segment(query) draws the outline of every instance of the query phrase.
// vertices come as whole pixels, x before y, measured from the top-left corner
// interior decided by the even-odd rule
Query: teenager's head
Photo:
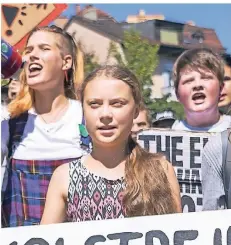
[[[19,93],[21,88],[21,84],[19,80],[12,79],[9,84],[8,89],[8,97],[9,101],[11,101],[17,97]]]
[[[67,97],[75,99],[76,95],[75,90],[77,89],[83,78],[83,58],[81,53],[72,37],[62,29],[55,26],[47,27],[38,27],[33,30],[28,37],[24,53],[24,58],[26,62],[22,73],[20,79],[23,87],[18,99],[17,105],[13,104],[9,107],[11,113],[17,115],[30,108],[33,104],[34,98],[34,94],[38,91],[41,93],[48,90],[53,91],[57,91],[64,94]]]
[[[224,67],[224,73],[225,71],[224,78],[224,87],[222,89],[220,98],[219,107],[221,107],[231,105],[231,55],[224,55],[223,58],[225,64]]]
[[[94,71],[84,80],[81,95],[86,123],[87,129],[91,137],[94,144],[99,144],[105,146],[104,147],[117,145],[126,144],[128,137],[129,137],[133,121],[138,115],[141,96],[138,80],[128,69],[116,66],[103,66]]]
[[[143,103],[141,103],[140,106],[139,114],[138,115],[133,121],[133,125],[131,130],[132,136],[135,140],[137,135],[141,130],[149,128],[151,124],[151,118],[149,110],[147,109]]]
[[[218,108],[218,103],[222,86],[223,86],[224,70],[223,63],[219,55],[218,55],[209,49],[201,48],[199,49],[194,49],[186,51],[175,61],[173,72],[173,76],[175,91],[179,101],[183,104],[186,114],[193,112],[204,112],[210,109],[214,108]]]
[[[170,213],[174,212],[175,208],[168,180],[161,164],[161,157],[150,153],[141,148],[131,137],[131,130],[134,118],[138,116],[141,99],[141,92],[139,83],[135,75],[125,68],[117,66],[111,66],[107,65],[99,68],[92,72],[83,82],[81,92],[81,98],[83,106],[87,129],[93,141],[93,151],[96,144],[105,150],[109,147],[112,149],[117,149],[116,145],[124,145],[124,153],[126,154],[125,173],[126,190],[125,191],[123,201],[127,216],[133,216],[157,214]]]

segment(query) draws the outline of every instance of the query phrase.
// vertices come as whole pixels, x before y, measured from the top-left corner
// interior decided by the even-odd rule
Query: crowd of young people
[[[17,97],[8,105],[9,117],[2,121],[2,145],[1,149],[2,159],[8,159],[2,187],[2,227],[9,227],[90,220],[122,218],[126,217],[175,213],[181,212],[181,202],[179,186],[173,167],[162,154],[153,154],[140,147],[135,138],[140,129],[151,127],[150,115],[143,105],[140,83],[134,74],[126,68],[115,65],[101,66],[84,78],[83,69],[83,54],[69,34],[56,26],[35,28],[28,37],[24,55],[26,63],[20,78],[21,89]],[[173,71],[173,78],[177,97],[184,107],[185,120],[175,122],[172,127],[173,130],[220,132],[225,130],[231,126],[231,117],[223,113],[229,112],[231,98],[230,63],[225,63],[221,56],[208,49],[201,48],[186,51],[176,60]],[[210,178],[207,173],[205,178]]]

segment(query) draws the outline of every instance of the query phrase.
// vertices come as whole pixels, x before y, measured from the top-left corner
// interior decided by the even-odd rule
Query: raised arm
[[[62,165],[55,170],[52,176],[49,186],[46,198],[46,201],[44,211],[40,224],[46,224],[61,223],[65,221],[66,213],[66,203],[68,190],[69,180],[69,164],[68,163]]]

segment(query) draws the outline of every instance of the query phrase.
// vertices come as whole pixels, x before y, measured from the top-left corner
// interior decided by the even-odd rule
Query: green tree
[[[158,55],[159,45],[151,45],[149,41],[141,37],[141,35],[136,30],[124,31],[124,38],[123,42],[125,61],[119,52],[115,44],[112,41],[109,48],[109,55],[115,58],[120,65],[125,66],[131,70],[137,77],[141,83],[142,87],[142,94],[145,101],[144,101],[147,106],[153,103],[150,97],[151,95],[151,90],[150,86],[153,85],[152,80],[152,76],[158,64]]]
[[[177,101],[168,101],[168,99],[170,96],[170,94],[166,94],[168,95],[165,95],[161,98],[155,98],[149,108],[152,112],[153,116],[154,115],[161,112],[168,111],[172,111],[177,119],[182,120],[184,117],[184,110],[182,104]]]
[[[9,79],[1,79],[1,86],[5,86],[9,83]]]
[[[150,110],[153,117],[157,113],[166,111],[167,110],[171,110],[175,115],[177,119],[182,119],[184,114],[182,105],[176,101],[167,101],[170,96],[169,94],[159,99],[155,99],[151,98],[152,90],[151,88],[153,85],[152,77],[154,73],[159,62],[158,52],[160,46],[151,44],[150,41],[141,37],[140,33],[132,29],[124,32],[123,48],[125,59],[121,56],[116,46],[112,41],[109,48],[108,56],[114,57],[117,61],[119,65],[125,66],[131,70],[137,77],[141,83],[143,100],[146,105]]]
[[[86,76],[99,66],[97,57],[96,56],[94,52],[92,51],[89,52],[86,48],[83,41],[82,40],[78,40],[77,43],[78,46],[82,52],[83,56],[84,64],[84,76]]]
[[[92,52],[90,53],[84,53],[84,72],[85,76],[86,76],[99,66],[99,65],[96,58],[94,53]]]

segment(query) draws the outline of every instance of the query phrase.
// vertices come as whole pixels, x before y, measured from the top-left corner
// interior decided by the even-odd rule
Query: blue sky
[[[145,10],[146,14],[163,14],[166,20],[184,23],[187,21],[192,20],[199,26],[207,28],[211,28],[215,30],[222,44],[227,50],[228,53],[231,53],[231,4],[92,4],[96,7],[108,13],[112,16],[118,21],[122,21],[126,20],[127,15],[136,15],[140,9]],[[75,4],[69,4],[69,8],[62,14],[71,17],[69,16],[75,15]],[[81,4],[81,8],[85,5]]]

